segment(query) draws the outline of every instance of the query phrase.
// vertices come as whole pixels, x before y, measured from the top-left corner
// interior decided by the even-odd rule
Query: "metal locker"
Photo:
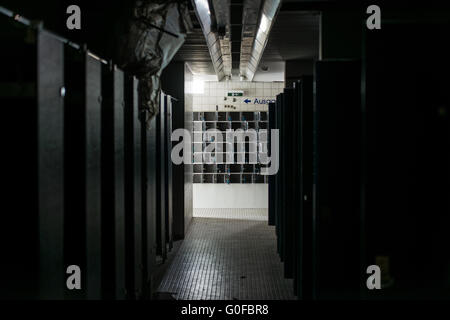
[[[282,216],[283,233],[282,238],[282,258],[284,262],[284,272],[285,278],[292,278],[294,267],[294,216],[298,211],[296,204],[297,198],[295,193],[296,189],[295,173],[297,169],[294,149],[297,144],[294,140],[296,137],[294,128],[296,123],[295,118],[297,111],[294,104],[294,90],[291,88],[285,88],[284,93],[282,117],[283,117],[282,136],[282,155],[280,158],[280,166],[282,169],[282,177],[284,185],[282,208],[281,212]]]
[[[6,45],[0,51],[0,103],[2,107],[2,118],[1,133],[4,138],[2,148],[2,191],[1,199],[3,207],[2,223],[0,225],[0,247],[2,254],[0,265],[0,271],[3,276],[0,292],[0,299],[62,299],[65,286],[65,270],[63,260],[64,211],[63,192],[63,152],[64,148],[63,133],[64,104],[62,95],[64,86],[63,71],[63,44],[51,34],[41,29],[32,29],[22,25],[2,15],[0,19],[0,32]]]
[[[364,223],[364,233],[361,240],[365,254],[362,258],[365,267],[375,264],[380,265],[382,290],[363,291],[369,296],[379,297],[390,291],[397,295],[404,291],[411,292],[411,299],[449,299],[449,286],[450,254],[448,247],[450,240],[449,228],[450,224],[450,96],[449,92],[450,50],[446,40],[450,30],[449,19],[424,20],[409,20],[399,17],[383,24],[383,29],[378,33],[362,32],[366,49],[363,56],[363,109],[364,115],[362,136],[364,149],[362,189],[364,193],[361,219]]]
[[[124,143],[124,75],[122,71],[111,65],[103,65],[102,72],[102,122],[101,126],[102,134],[102,256],[102,297],[108,299],[125,299],[125,293],[125,185],[124,176],[125,166]]]
[[[101,62],[91,57],[87,51],[77,50],[66,45],[65,57],[65,136],[65,265],[79,265],[84,276],[82,280],[84,291],[66,290],[66,297],[71,298],[99,299],[101,295],[101,155]]]
[[[164,262],[167,257],[167,250],[165,240],[165,233],[166,228],[165,219],[166,205],[165,201],[166,197],[165,195],[166,191],[165,184],[165,173],[166,167],[164,149],[166,138],[164,133],[165,131],[165,115],[166,103],[165,94],[161,92],[160,103],[160,108],[159,112],[156,116],[156,129],[157,139],[156,143],[157,153],[156,151],[157,159],[156,163],[157,179],[157,209],[156,218],[157,254],[161,256]]]
[[[336,292],[340,292],[340,298],[355,298],[359,296],[359,288],[361,284],[360,273],[360,224],[360,165],[361,159],[360,134],[361,130],[360,87],[361,70],[359,61],[318,61],[315,66],[314,147],[313,218],[316,223],[315,227],[316,251],[316,275],[317,283],[316,298],[322,299],[334,296]]]
[[[275,175],[270,175],[268,178],[269,201],[268,210],[268,225],[275,225]],[[271,130],[276,128],[275,119],[275,111],[276,105],[272,101],[268,106],[269,110],[269,121],[268,142],[267,149],[269,153],[271,149]]]
[[[169,250],[171,250],[173,246],[173,202],[172,185],[173,181],[172,176],[172,171],[173,171],[171,158],[172,144],[171,138],[172,128],[172,97],[168,95],[165,95],[165,118],[164,116],[165,124],[165,129],[164,134],[165,138],[164,145],[164,154],[165,158],[164,160],[166,164],[165,169],[165,177],[164,181],[165,187],[165,201],[166,205],[165,210],[165,226],[166,224],[165,239],[166,243],[168,244]],[[214,112],[214,118],[216,115]]]
[[[278,254],[281,254],[281,207],[283,187],[282,180],[282,168],[281,164],[282,148],[282,143],[283,143],[281,127],[282,123],[282,117],[281,110],[282,112],[283,92],[276,96],[276,106],[275,115],[276,127],[279,131],[279,156],[280,162],[279,169],[275,177],[275,213],[275,229],[277,237],[277,250]]]
[[[248,184],[253,182],[252,179],[252,174],[242,174],[241,177],[241,183]]]
[[[282,93],[277,96],[276,102],[277,104],[277,113],[276,117],[277,121],[277,127],[279,131],[279,157],[280,161],[279,170],[276,177],[277,190],[276,197],[276,204],[277,202],[276,211],[276,222],[277,244],[278,253],[279,253],[281,261],[284,261],[284,257],[283,238],[284,234],[283,213],[284,191],[285,191],[284,170],[285,169],[282,163],[282,159],[284,156],[283,148],[284,146],[284,119],[282,110],[284,105],[284,93]]]
[[[149,231],[148,226],[149,225],[148,218],[148,180],[148,152],[147,111],[142,110],[140,118],[141,132],[141,207],[141,219],[140,223],[141,237],[142,246],[141,244],[142,276],[142,283],[143,287],[142,296],[148,296],[149,292],[149,272],[148,274],[149,269],[148,265],[149,261],[148,256],[149,247],[148,236]]]
[[[297,145],[298,159],[297,157],[298,168],[296,178],[298,181],[298,189],[297,193],[300,205],[298,218],[295,224],[297,232],[296,239],[297,246],[295,250],[296,254],[296,280],[294,284],[296,287],[296,292],[299,299],[312,299],[314,295],[313,288],[314,290],[315,269],[314,264],[315,258],[313,249],[314,229],[313,220],[312,203],[313,179],[312,181],[313,161],[313,81],[312,76],[303,76],[300,81],[295,83],[295,98],[299,107],[297,135],[299,138]]]
[[[146,130],[147,136],[147,176],[146,191],[145,195],[147,199],[146,201],[147,207],[146,215],[147,229],[146,233],[147,251],[147,274],[150,290],[153,290],[153,286],[152,275],[156,267],[156,226],[157,204],[157,184],[156,157],[159,156],[156,147],[157,142],[156,121],[157,117],[153,117],[147,124]],[[150,291],[150,297],[153,291]]]
[[[204,115],[205,121],[212,122],[218,121],[217,120],[217,112],[204,112]],[[168,97],[167,95],[166,97]]]
[[[264,175],[256,174],[254,174],[253,177],[253,183],[265,183],[265,178],[264,180],[265,176]]]
[[[225,174],[217,174],[216,177],[216,183],[224,183],[225,181]]]
[[[101,289],[101,139],[100,141],[101,132],[101,62],[89,56],[85,56],[86,62],[86,161],[86,212],[87,244],[87,289],[87,299],[96,299],[100,297]]]
[[[39,297],[45,299],[55,299],[62,298],[64,281],[62,281],[61,276],[63,265],[63,195],[63,120],[64,104],[62,95],[64,60],[62,43],[41,29],[38,33],[38,79],[37,94],[39,107],[37,120],[38,134],[38,171],[39,205],[38,209],[40,213],[39,234],[39,293]]]
[[[217,115],[217,121],[228,121],[227,118],[227,113],[225,112],[218,112]]]
[[[142,275],[143,271],[142,252],[142,209],[141,180],[142,176],[141,167],[141,126],[139,113],[138,94],[138,80],[132,76],[125,76],[125,110],[124,115],[125,145],[124,149],[125,153],[125,225],[126,253],[126,277],[127,297],[131,299],[139,298],[142,293]]]

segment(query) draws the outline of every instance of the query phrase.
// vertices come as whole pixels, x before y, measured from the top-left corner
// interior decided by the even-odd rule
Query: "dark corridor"
[[[0,6],[0,91],[2,151],[0,246],[0,300],[138,300],[163,305],[162,300],[253,300],[296,309],[300,300],[450,300],[450,45],[450,7],[434,0],[418,4],[405,1],[371,3],[333,0],[252,0],[114,1],[105,5],[95,1],[4,1]],[[81,29],[75,27],[77,7],[81,14]],[[174,313],[185,305],[178,301]],[[240,141],[235,132],[244,134]]]

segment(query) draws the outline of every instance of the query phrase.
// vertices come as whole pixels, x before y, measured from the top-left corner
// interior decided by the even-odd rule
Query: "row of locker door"
[[[161,93],[160,113],[149,121],[146,112],[139,109],[138,80],[110,64],[106,64],[85,50],[64,43],[52,34],[42,29],[34,29],[5,19],[0,21],[4,40],[8,44],[0,54],[2,72],[0,98],[2,109],[2,184],[1,259],[2,283],[0,293],[1,298],[80,299],[137,299],[151,295],[152,275],[160,256],[164,260],[172,245],[172,163],[170,159],[171,97]],[[72,265],[78,266],[81,271],[81,289],[69,289],[67,268]]]
[[[303,77],[291,88],[285,89],[269,107],[269,128],[280,130],[280,167],[278,173],[269,177],[269,223],[276,226],[278,252],[283,263],[285,276],[294,279],[294,292],[300,299],[421,298],[449,298],[450,242],[450,203],[449,199],[450,153],[449,80],[450,63],[447,58],[450,48],[441,48],[439,60],[425,46],[416,51],[418,39],[430,47],[442,42],[445,32],[435,32],[437,27],[446,32],[450,29],[449,21],[419,24],[409,21],[394,21],[385,24],[382,31],[375,33],[364,31],[366,49],[362,60],[322,60],[315,63],[313,77]],[[380,268],[381,290],[371,290],[367,284],[369,276],[368,267],[375,265]],[[415,61],[426,58],[427,64],[415,65]]]
[[[315,79],[311,76],[304,76],[294,84],[294,88],[286,88],[269,107],[270,129],[279,129],[279,153],[280,164],[278,174],[269,177],[269,224],[275,225],[277,237],[277,249],[284,268],[284,277],[294,279],[294,293],[300,299],[324,298],[333,291],[352,294],[358,291],[359,269],[359,200],[359,133],[360,113],[359,106],[360,66],[358,61],[320,61],[315,64]],[[340,112],[339,107],[346,105],[346,112]],[[315,96],[312,92],[315,84]],[[336,81],[338,75],[342,78]]]

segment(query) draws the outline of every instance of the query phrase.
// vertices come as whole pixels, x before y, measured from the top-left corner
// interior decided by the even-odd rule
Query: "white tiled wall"
[[[283,91],[284,87],[284,82],[253,82],[231,81],[216,82],[210,81],[204,81],[204,94],[193,94],[193,111],[216,111],[216,106],[218,107],[218,111],[268,111],[268,104],[254,104],[255,98],[259,100],[263,99],[268,100],[273,100],[277,95]],[[227,92],[231,90],[240,90],[244,91],[244,96],[240,97],[227,97]],[[226,105],[231,105],[237,108],[235,109],[227,108],[223,107]],[[247,104],[243,101],[247,99],[252,100]],[[237,99],[233,102],[233,98]]]
[[[268,208],[268,184],[199,184],[193,184],[193,204],[194,208]]]

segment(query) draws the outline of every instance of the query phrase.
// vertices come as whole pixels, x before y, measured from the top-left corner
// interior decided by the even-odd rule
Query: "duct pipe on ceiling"
[[[281,5],[281,0],[265,0],[260,11],[258,22],[258,24],[255,24],[255,8],[259,8],[260,4],[260,0],[245,0],[244,6],[243,31],[241,47],[240,72],[241,79],[252,81],[267,43],[270,32],[278,12]]]
[[[204,34],[210,54],[213,66],[219,81],[223,80],[231,75],[231,60],[228,56],[223,54],[222,50],[222,46],[225,46],[226,42],[226,38],[220,39],[217,30],[217,26],[214,25],[216,20],[213,12],[212,1],[204,0],[192,0],[194,8]]]

